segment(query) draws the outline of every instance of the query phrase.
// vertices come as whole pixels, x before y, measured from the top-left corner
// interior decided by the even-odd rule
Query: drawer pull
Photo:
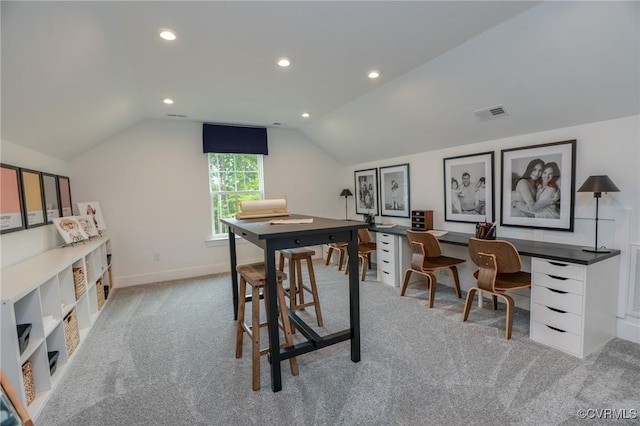
[[[383,244],[387,244],[388,246],[389,242],[382,242]]]
[[[383,273],[389,275],[389,272],[383,271]]]
[[[385,250],[383,249],[381,250],[387,253],[389,253],[389,250]]]
[[[556,293],[563,294],[567,294],[568,292],[555,289],[549,288],[547,289],[549,290]]]
[[[555,262],[547,262],[550,264],[556,266],[565,267],[569,265]]]
[[[547,306],[546,305],[547,309],[548,309],[555,312],[565,314],[567,313],[567,311],[559,310],[561,309],[554,308]]]
[[[561,281],[568,280],[568,278],[564,277],[563,277],[552,275],[546,274],[551,278],[557,280],[563,280]]]
[[[388,264],[389,263],[391,262],[384,260],[383,261],[383,262]]]
[[[564,333],[567,332],[563,330],[558,328],[547,325],[545,325],[549,328],[553,330],[559,332]]]

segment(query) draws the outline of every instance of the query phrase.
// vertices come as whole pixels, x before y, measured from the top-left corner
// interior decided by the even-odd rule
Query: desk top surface
[[[620,254],[620,250],[612,250],[608,253],[594,253],[583,251],[581,246],[557,243],[506,238],[499,238],[513,243],[520,255],[579,264],[588,265],[602,261]],[[468,246],[469,238],[475,236],[471,234],[447,231],[448,233],[437,238],[442,243],[463,246]],[[411,228],[403,226],[395,226],[391,228],[382,228],[370,227],[370,231],[402,236],[406,236],[406,231]]]
[[[340,220],[295,214],[290,214],[289,216],[246,219],[223,219],[220,221],[229,226],[236,235],[239,231],[243,231],[254,235],[260,239],[268,239],[290,237],[294,237],[300,235],[305,235],[341,231],[349,231],[367,227],[367,223],[356,221]],[[270,224],[269,221],[280,219],[304,219],[313,218],[313,223],[296,223]]]

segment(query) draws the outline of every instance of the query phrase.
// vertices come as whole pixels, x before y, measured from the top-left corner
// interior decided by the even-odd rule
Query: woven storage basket
[[[76,313],[75,308],[64,318],[64,331],[67,353],[68,357],[72,354],[78,345],[79,341],[79,332]]]
[[[73,268],[73,274],[75,294],[76,300],[77,300],[84,294],[86,290],[84,273],[82,268]]]
[[[103,282],[102,278],[99,278],[96,284],[97,299],[98,309],[100,310],[104,304],[105,302],[105,294]]]
[[[36,394],[34,380],[33,375],[32,364],[30,359],[23,364],[22,369],[23,379],[24,381],[25,393],[27,404],[30,404],[35,398]]]

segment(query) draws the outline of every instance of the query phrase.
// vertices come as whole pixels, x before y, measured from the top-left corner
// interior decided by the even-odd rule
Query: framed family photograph
[[[354,174],[355,183],[356,213],[364,215],[371,214],[378,214],[378,183],[377,168],[355,171]]]
[[[501,225],[519,227],[546,229],[564,231],[573,231],[574,225],[575,162],[576,156],[576,140],[564,141],[511,149],[501,151],[502,180],[501,185]]]
[[[19,174],[19,168],[12,165],[0,164],[0,184],[1,188],[0,195],[0,234],[8,233],[25,229],[25,224],[23,215],[22,196],[21,182]]]
[[[410,193],[409,164],[398,165],[380,168],[381,200],[381,216],[404,217],[410,217]]]
[[[443,158],[444,174],[445,221],[458,222],[469,222],[476,223],[481,222],[494,221],[494,152],[489,152],[447,158]]]
[[[26,228],[30,228],[46,225],[44,194],[41,172],[22,168],[20,170],[21,186],[22,186]]]

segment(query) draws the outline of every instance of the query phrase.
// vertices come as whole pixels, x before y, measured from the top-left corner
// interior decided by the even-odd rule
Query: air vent
[[[180,118],[184,118],[188,116],[180,114],[167,114],[167,116],[172,117]]]
[[[490,119],[510,115],[505,109],[503,105],[498,105],[475,111],[474,112],[479,121],[485,121]]]

